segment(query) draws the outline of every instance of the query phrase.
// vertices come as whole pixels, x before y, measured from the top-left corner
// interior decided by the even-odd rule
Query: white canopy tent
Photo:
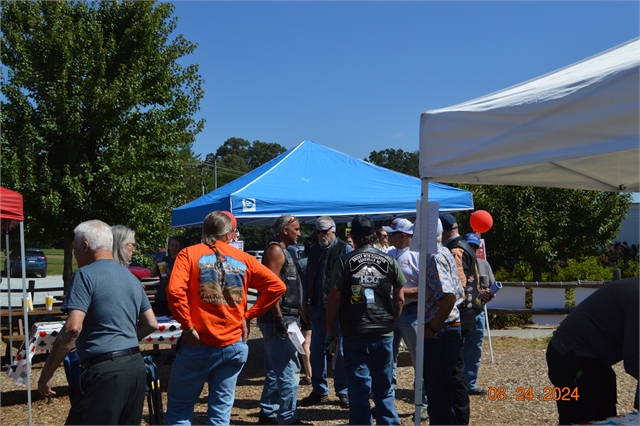
[[[639,85],[640,39],[635,39],[617,47],[543,76],[474,100],[446,108],[423,112],[420,124],[420,178],[444,182],[506,185],[521,185],[614,191],[638,192],[640,188],[639,159]]]
[[[427,235],[428,213],[428,182],[534,186],[596,190],[636,192],[640,190],[640,94],[639,89],[640,37],[569,66],[532,80],[480,98],[450,107],[423,112],[420,123],[420,175],[423,189],[420,213],[420,235]],[[425,287],[421,285],[419,292],[417,359],[423,360]],[[420,283],[426,280],[426,256],[420,256]],[[417,362],[416,377],[422,377],[422,362]],[[416,406],[420,401],[420,395],[416,389]],[[416,424],[420,423],[416,409]]]

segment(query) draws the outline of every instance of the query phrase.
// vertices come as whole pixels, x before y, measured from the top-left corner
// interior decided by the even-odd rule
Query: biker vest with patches
[[[300,316],[302,307],[302,286],[296,266],[290,254],[282,244],[272,241],[267,245],[267,249],[271,245],[276,244],[282,249],[285,257],[285,262],[280,272],[280,278],[286,286],[286,290],[279,302],[281,312],[284,317],[292,317],[297,318]],[[271,310],[269,310],[257,320],[260,323],[273,323],[273,315]]]
[[[286,315],[299,316],[302,308],[302,284],[295,263],[288,250],[278,243],[271,243],[274,244],[278,244],[282,249],[286,259],[280,274],[280,277],[286,285],[287,289],[285,293],[280,300],[281,314]]]
[[[463,264],[463,268],[465,275],[467,278],[466,283],[460,283],[464,285],[465,295],[464,300],[461,304],[463,309],[474,309],[476,313],[483,309],[484,303],[480,297],[480,294],[478,289],[479,283],[479,273],[478,273],[476,256],[475,252],[462,237],[458,236],[447,245],[448,250],[452,250],[458,248],[462,249],[467,255],[468,264]]]
[[[392,332],[394,328],[393,282],[397,280],[393,257],[386,254],[368,245],[340,257],[343,267],[343,280],[339,318],[342,334],[346,337],[362,337],[368,335],[380,335]]]

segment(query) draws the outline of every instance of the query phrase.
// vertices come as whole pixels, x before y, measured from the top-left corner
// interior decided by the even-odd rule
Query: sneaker
[[[260,410],[259,415],[258,425],[276,425],[278,424],[277,417],[269,417],[264,414],[262,410]]]
[[[487,395],[487,391],[486,389],[476,388],[472,388],[468,390],[468,394],[471,395]]]
[[[298,406],[305,407],[315,405],[327,399],[327,395],[321,395],[312,391],[308,396],[299,401]]]
[[[426,408],[424,408],[424,407],[420,409],[420,420],[423,421],[428,420],[429,418],[428,412]]]
[[[311,385],[311,379],[308,377],[304,377],[300,379],[299,385]]]
[[[340,394],[336,396],[338,396],[339,402],[338,402],[341,408],[349,408],[349,402],[348,395],[346,394]]]

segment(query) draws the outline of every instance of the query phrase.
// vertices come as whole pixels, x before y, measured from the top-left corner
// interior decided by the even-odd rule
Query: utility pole
[[[204,165],[202,165],[201,168],[201,188],[202,196],[206,195],[205,194],[204,179]]]

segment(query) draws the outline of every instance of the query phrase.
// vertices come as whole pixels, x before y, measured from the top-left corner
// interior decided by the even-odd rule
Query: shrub
[[[554,273],[554,277],[553,281],[610,281],[613,276],[613,272],[612,268],[603,265],[600,258],[592,256],[579,260],[572,259],[566,262],[566,266],[562,267],[556,266]]]

